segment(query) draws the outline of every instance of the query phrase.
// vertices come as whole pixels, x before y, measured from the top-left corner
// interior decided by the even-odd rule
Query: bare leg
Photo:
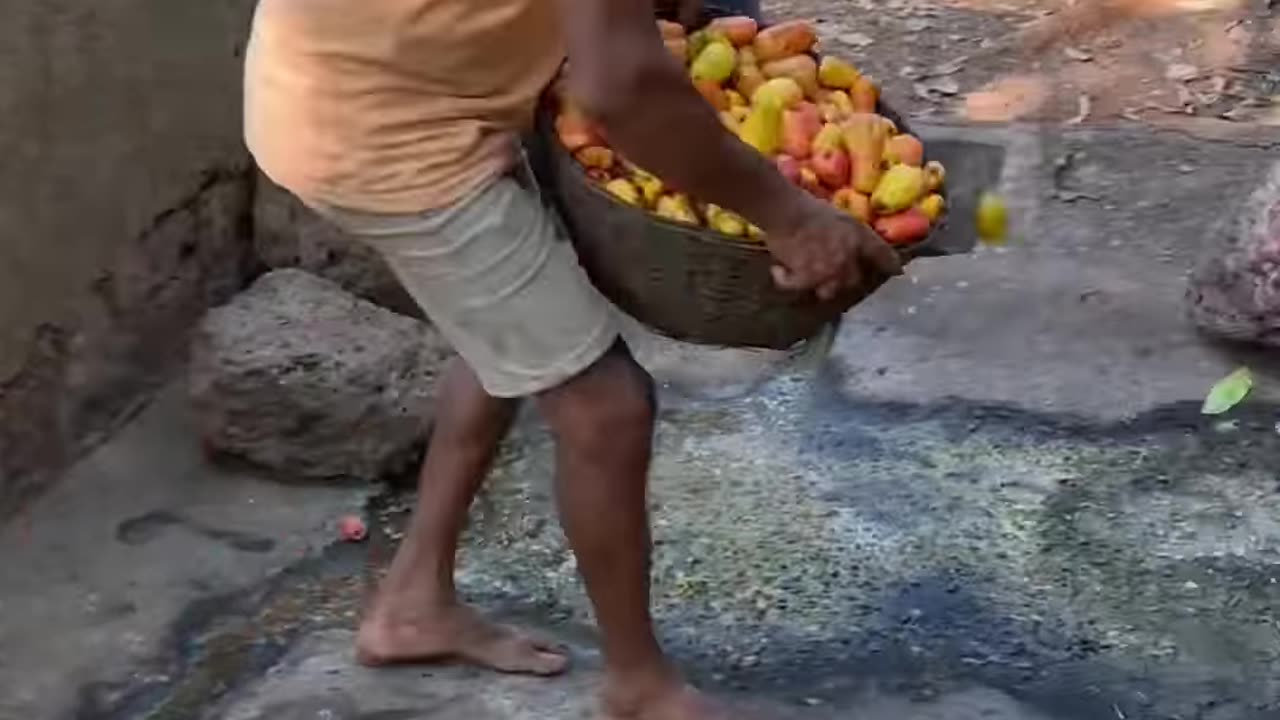
[[[565,669],[568,659],[546,642],[482,619],[474,610],[458,603],[453,578],[456,551],[471,503],[489,471],[501,441],[509,429],[519,403],[489,396],[469,368],[457,359],[445,374],[437,404],[439,412],[420,478],[420,488],[411,523],[366,618],[362,622],[357,641],[358,659],[367,664],[459,659],[506,672],[557,674]]]
[[[605,707],[609,717],[618,720],[719,720],[730,717],[723,710],[688,687],[665,657],[654,634],[649,604],[650,538],[647,513],[647,478],[655,411],[651,379],[621,344],[580,376],[539,398],[540,406],[556,436],[559,481],[558,494],[562,521],[582,574],[601,629],[607,676]]]

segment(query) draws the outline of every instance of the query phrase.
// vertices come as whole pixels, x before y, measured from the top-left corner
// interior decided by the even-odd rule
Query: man
[[[613,145],[637,164],[706,201],[737,210],[766,231],[779,285],[829,296],[848,286],[877,283],[901,270],[895,255],[875,234],[790,184],[764,159],[727,133],[662,45],[651,0],[419,0],[261,0],[247,57],[245,135],[263,172],[383,254],[390,266],[461,356],[441,381],[435,425],[412,524],[358,633],[358,658],[369,664],[456,658],[503,671],[550,675],[566,668],[566,658],[543,640],[488,622],[458,601],[453,583],[454,555],[468,510],[522,397],[533,398],[556,436],[559,512],[599,621],[606,669],[605,713],[615,720],[707,720],[728,715],[686,685],[658,646],[648,609],[649,551],[645,488],[655,410],[651,380],[620,343],[608,303],[592,287],[536,196],[511,177],[519,132],[531,122],[535,103],[568,54],[571,94],[603,125]]]

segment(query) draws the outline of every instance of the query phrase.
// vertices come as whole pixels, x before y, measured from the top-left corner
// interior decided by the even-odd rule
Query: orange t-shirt
[[[245,96],[246,141],[260,167],[270,177],[305,200],[372,212],[418,212],[448,206],[510,169],[515,157],[519,133],[530,124],[538,97],[562,63],[565,51],[553,0],[260,0],[246,59]]]

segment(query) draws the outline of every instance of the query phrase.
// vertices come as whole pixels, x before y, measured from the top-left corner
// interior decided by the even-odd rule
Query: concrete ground
[[[1001,187],[1018,213],[1018,238],[1006,248],[923,261],[847,318],[827,358],[816,352],[784,363],[771,356],[678,348],[652,338],[637,345],[666,387],[653,480],[656,538],[655,597],[666,642],[702,685],[791,718],[897,720],[1163,719],[1246,720],[1280,717],[1280,583],[1280,484],[1274,363],[1201,341],[1181,318],[1182,275],[1210,238],[1208,230],[1275,160],[1275,145],[1212,143],[1138,129],[979,131],[935,128],[928,135],[991,143],[1007,151]],[[58,488],[0,534],[0,718],[220,718],[228,720],[523,720],[591,717],[598,666],[585,599],[550,508],[551,453],[546,432],[532,419],[521,424],[478,507],[462,563],[465,591],[492,612],[551,630],[573,648],[577,663],[568,677],[550,681],[502,677],[456,668],[361,669],[351,663],[351,630],[370,581],[385,563],[403,524],[406,496],[386,487],[302,485],[203,463],[178,381],[120,435],[79,464]],[[1258,392],[1225,422],[1197,415],[1206,388],[1242,361],[1261,373]],[[364,509],[375,532],[365,546],[334,543],[336,517]]]

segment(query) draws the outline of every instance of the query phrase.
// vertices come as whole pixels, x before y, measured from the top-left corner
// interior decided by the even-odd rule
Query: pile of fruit
[[[681,25],[659,20],[659,28],[668,50],[686,66],[694,86],[717,111],[723,124],[745,143],[774,161],[779,171],[797,185],[874,228],[888,243],[908,244],[923,240],[946,209],[942,189],[946,171],[939,162],[924,162],[924,146],[917,137],[899,132],[894,122],[878,114],[879,87],[849,63],[827,55],[815,60],[816,30],[806,21],[790,21],[760,30],[748,16],[717,19],[704,28],[688,34]],[[762,232],[733,211],[697,201],[667,186],[660,179],[618,156],[605,142],[599,128],[568,100],[562,97],[555,125],[561,143],[585,169],[588,176],[624,203],[644,208],[667,220],[709,228],[730,236],[759,242]]]

